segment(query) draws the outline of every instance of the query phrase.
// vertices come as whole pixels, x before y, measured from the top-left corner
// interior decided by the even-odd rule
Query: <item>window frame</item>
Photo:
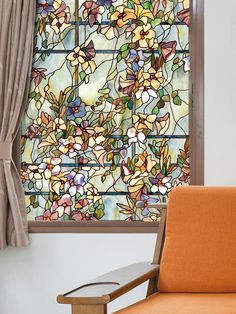
[[[190,170],[191,174],[190,181],[190,185],[204,185],[204,0],[190,0],[191,21],[190,24],[190,44],[191,66],[189,87],[190,89],[190,110],[189,114],[191,151],[190,156]],[[28,221],[29,233],[157,233],[158,222],[142,222],[138,221],[134,222],[118,221],[83,221],[79,222],[73,221],[58,221],[54,222],[40,221]],[[13,158],[19,170],[20,167],[20,132],[19,132],[14,144]],[[159,208],[162,206],[158,205],[156,206]]]

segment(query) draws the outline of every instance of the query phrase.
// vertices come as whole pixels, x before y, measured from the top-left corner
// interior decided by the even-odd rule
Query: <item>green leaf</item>
[[[80,118],[76,118],[75,121],[78,125],[79,124],[82,122],[82,119]]]
[[[75,130],[75,126],[74,125],[70,125],[69,134],[70,135],[74,135]]]
[[[52,192],[49,192],[49,199],[52,203],[54,200],[54,196]]]
[[[128,1],[127,5],[128,7],[128,8],[132,9],[133,7],[133,1]]]
[[[57,113],[61,112],[60,111],[59,108],[58,108],[54,106],[50,106],[50,109]]]
[[[34,91],[29,94],[29,98],[34,98],[35,97],[37,93]]]
[[[44,206],[45,210],[48,210],[50,207],[50,202],[48,201],[47,200]]]
[[[120,159],[121,159],[120,155],[115,155],[114,157],[114,161],[115,165],[119,165]]]
[[[36,200],[36,196],[35,195],[31,195],[30,198],[30,204],[34,204]]]
[[[177,64],[173,64],[171,68],[173,70],[171,71],[176,71],[179,67],[179,65]]]
[[[56,139],[58,140],[63,136],[63,132],[60,132],[56,134]]]
[[[31,180],[28,184],[29,191],[30,190],[32,190],[34,186],[34,184]]]
[[[74,97],[74,91],[72,91],[69,96],[68,99],[68,101],[69,103],[73,101]]]
[[[145,2],[141,5],[146,9],[150,10],[151,12],[153,9],[153,8],[152,4],[148,1]]]
[[[120,51],[123,52],[129,49],[129,45],[130,44],[126,43],[124,44],[120,47]]]
[[[111,97],[109,97],[105,100],[107,100],[107,102],[112,103],[114,99]]]
[[[44,61],[45,61],[46,57],[46,53],[42,53],[41,56],[41,60]]]
[[[33,208],[37,208],[39,206],[39,202],[38,201],[36,202],[33,204],[32,203]]]
[[[100,89],[97,91],[101,94],[109,94],[110,90],[109,88],[102,88],[104,89]]]
[[[113,5],[112,4],[109,8],[109,12],[112,13],[116,10],[115,9]]]
[[[129,100],[127,104],[127,108],[130,110],[134,109],[133,108],[134,103],[133,102],[132,100]]]
[[[158,153],[158,151],[156,147],[150,144],[148,144],[148,145],[153,153],[156,154]]]
[[[177,105],[181,105],[182,103],[182,101],[180,97],[178,96],[176,96],[173,100],[174,104]]]
[[[170,100],[170,96],[168,95],[164,95],[162,98],[163,101],[165,102],[169,102]]]
[[[39,109],[40,111],[41,105],[42,107],[42,102],[41,101],[37,101],[35,104],[35,105],[38,111]]]
[[[41,94],[40,93],[36,93],[35,98],[34,96],[35,101],[39,101],[40,97],[41,99]]]
[[[164,103],[163,99],[160,99],[157,103],[157,107],[160,109],[165,107],[165,101]]]
[[[155,19],[151,21],[151,25],[154,29],[160,22],[160,19],[155,18]]]
[[[152,109],[152,114],[158,115],[157,114],[159,113],[159,109],[156,105],[156,107],[154,107],[153,111]]]
[[[46,49],[48,48],[47,39],[45,39],[42,43],[42,47]]]
[[[86,78],[87,75],[86,72],[82,71],[79,73],[79,75],[82,81]]]
[[[162,98],[164,95],[164,89],[162,88],[158,90],[159,97]]]
[[[26,209],[28,215],[31,211],[31,209],[29,205]]]
[[[122,54],[120,53],[118,53],[117,58],[117,62],[119,63],[122,59]]]
[[[94,217],[99,220],[104,216],[105,212],[103,207],[99,207],[95,209],[94,213]]]
[[[106,176],[104,174],[101,178],[101,182],[104,183],[106,179]]]
[[[171,95],[172,97],[173,98],[177,96],[178,96],[178,90],[174,90]]]
[[[122,52],[122,58],[124,59],[128,56],[129,52],[129,50],[125,50],[127,51]]]

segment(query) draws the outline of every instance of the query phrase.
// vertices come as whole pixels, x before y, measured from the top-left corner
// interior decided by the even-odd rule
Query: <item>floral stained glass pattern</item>
[[[168,194],[174,186],[188,184],[190,179],[189,162],[189,76],[190,66],[189,43],[189,0],[184,0],[37,0],[36,29],[32,81],[28,107],[22,123],[22,160],[21,175],[25,190],[28,216],[28,220],[101,220],[156,221],[159,216],[158,210],[149,208],[149,204],[167,202]]]

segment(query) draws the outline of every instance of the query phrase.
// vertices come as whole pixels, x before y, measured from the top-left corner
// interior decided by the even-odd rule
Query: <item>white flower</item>
[[[170,188],[171,190],[171,185],[170,180],[171,182],[171,176],[167,177],[165,177],[158,179],[156,179],[157,182],[152,186],[151,191],[154,193],[160,192],[162,195],[166,194],[166,193]],[[153,181],[155,180],[154,178]]]
[[[141,85],[135,95],[136,97],[136,99],[142,99],[142,103],[146,103],[150,100],[150,96],[154,98],[157,98],[158,96],[156,92],[152,89],[147,87],[142,86]]]
[[[143,144],[145,142],[146,138],[145,134],[142,132],[137,132],[135,128],[134,127],[130,128],[129,128],[127,132],[127,135],[129,138],[128,142],[130,146],[133,142],[134,143],[140,142],[138,143]]]

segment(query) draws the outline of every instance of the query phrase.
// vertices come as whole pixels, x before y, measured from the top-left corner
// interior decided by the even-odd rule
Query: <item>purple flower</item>
[[[83,104],[81,102],[81,98],[79,97],[78,96],[75,100],[75,101],[69,103],[68,107],[67,118],[69,120],[74,120],[76,118],[80,118],[85,116],[86,115],[86,111]]]
[[[73,171],[69,172],[71,173],[65,175],[67,181],[65,184],[65,192],[68,192],[72,196],[74,196],[78,191],[82,196],[84,193],[84,185],[86,184],[84,175],[82,174],[77,173]]]
[[[94,27],[93,26],[95,22],[101,23],[102,21],[102,13],[104,12],[104,8],[93,1],[90,0],[83,2],[82,6],[84,6],[83,16],[84,20],[88,20],[90,27]]]
[[[97,3],[98,5],[103,6],[104,6],[108,9],[112,4],[112,3],[116,1],[117,0],[98,0]]]
[[[134,49],[131,49],[129,55],[128,59],[128,63],[131,63],[132,69],[135,73],[136,73],[142,66],[143,68],[144,62],[148,59],[144,56],[142,51],[138,51]]]
[[[141,208],[142,210],[142,214],[143,216],[147,216],[150,212],[148,206],[154,204],[155,204],[159,201],[158,200],[150,197],[144,194],[142,194],[141,199],[141,200],[136,202],[136,204],[135,204],[137,208]]]
[[[48,14],[48,13],[53,12],[55,11],[55,7],[54,9],[53,4],[54,0],[37,0],[37,13],[41,15],[41,16],[45,18]]]

